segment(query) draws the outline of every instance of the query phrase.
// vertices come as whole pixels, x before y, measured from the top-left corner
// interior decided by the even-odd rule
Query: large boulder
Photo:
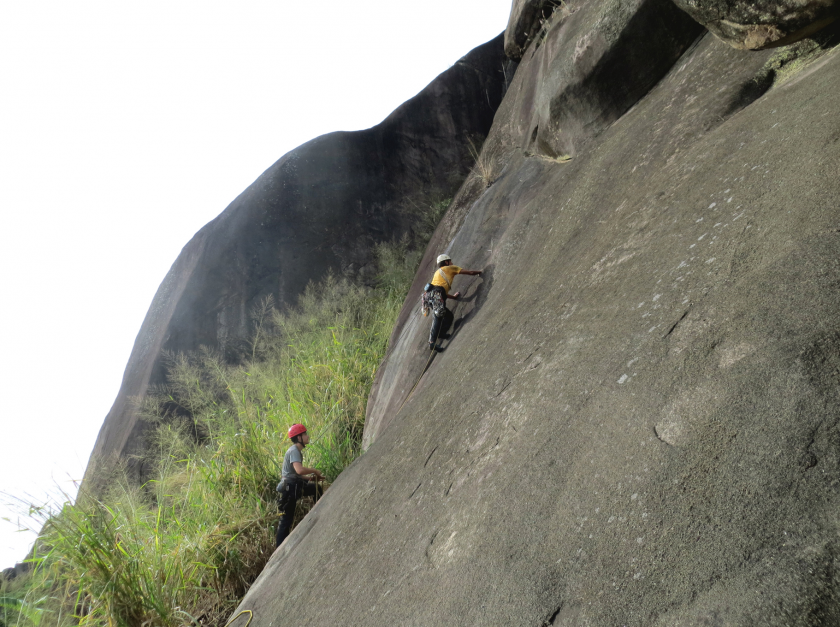
[[[840,624],[840,568],[837,562],[840,501],[840,317],[840,125],[836,95],[840,89],[840,53],[833,52],[765,93],[750,91],[773,54],[769,51],[747,54],[706,35],[684,53],[657,83],[567,162],[522,153],[518,98],[552,58],[525,55],[484,148],[496,158],[498,174],[489,188],[468,181],[432,242],[427,260],[444,249],[463,267],[486,269],[484,276],[455,279],[465,298],[454,306],[458,329],[422,376],[428,325],[415,311],[419,287],[432,272],[425,264],[407,301],[374,396],[369,450],[346,471],[271,560],[238,609],[253,611],[252,627],[268,627],[291,615],[300,625],[454,625],[800,626]]]
[[[832,0],[673,0],[677,5],[719,38],[736,48],[755,50],[790,44],[815,32],[835,20],[840,12],[840,1]]]
[[[190,351],[206,345],[223,353],[229,359],[236,360],[242,340],[251,333],[250,311],[268,295],[280,306],[294,304],[308,283],[323,278],[329,271],[363,282],[372,281],[375,243],[396,238],[412,227],[414,217],[404,209],[412,204],[453,195],[473,164],[468,142],[481,142],[488,132],[505,89],[511,63],[504,58],[501,35],[462,58],[380,124],[365,131],[333,133],[317,138],[283,156],[186,245],[156,293],[136,340],[118,396],[103,425],[92,453],[92,460],[133,453],[142,447],[144,426],[138,422],[133,397],[142,397],[150,385],[164,381],[161,351]]]

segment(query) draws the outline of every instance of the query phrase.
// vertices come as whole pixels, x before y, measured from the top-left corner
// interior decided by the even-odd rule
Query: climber
[[[294,517],[296,503],[299,498],[310,495],[317,502],[321,491],[316,483],[325,480],[324,475],[317,469],[303,466],[302,450],[309,444],[310,439],[305,426],[301,424],[293,424],[288,431],[288,436],[292,442],[284,457],[281,482],[277,485],[278,499],[278,504],[281,516],[277,529],[276,540],[276,548],[282,543],[289,534]]]
[[[438,269],[435,273],[430,283],[426,285],[424,300],[432,310],[434,315],[429,338],[429,349],[434,350],[438,338],[444,339],[448,338],[447,332],[453,320],[453,314],[446,306],[446,298],[458,299],[461,293],[448,294],[455,276],[459,274],[468,275],[482,275],[482,270],[466,270],[452,264],[451,258],[447,254],[442,254],[437,257]]]

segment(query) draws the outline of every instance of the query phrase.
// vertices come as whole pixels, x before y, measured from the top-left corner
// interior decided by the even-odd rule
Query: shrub
[[[44,526],[35,560],[38,565],[27,595],[4,600],[15,620],[4,619],[9,627],[35,626],[46,614],[50,625],[175,627],[185,625],[222,625],[274,551],[274,525],[279,520],[274,496],[289,425],[298,421],[307,425],[313,437],[305,459],[333,479],[360,454],[367,396],[420,255],[405,240],[376,248],[381,270],[377,290],[329,277],[307,288],[295,309],[279,312],[268,299],[253,310],[254,331],[248,363],[230,366],[211,350],[166,355],[167,385],[152,391],[139,407],[154,431],[143,460],[153,475],[138,486],[119,468],[108,474],[107,489],[86,490],[56,513],[38,509]],[[296,518],[305,514],[311,504],[300,501]]]

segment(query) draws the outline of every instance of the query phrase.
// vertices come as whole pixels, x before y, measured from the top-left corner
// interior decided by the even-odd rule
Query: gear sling
[[[426,284],[422,300],[422,309],[425,317],[430,309],[434,315],[429,337],[429,345],[433,348],[439,337],[445,336],[452,322],[454,317],[452,313],[446,306],[447,290],[451,288],[451,281],[440,267],[437,271],[447,285],[447,289],[440,286],[435,286],[430,283]]]

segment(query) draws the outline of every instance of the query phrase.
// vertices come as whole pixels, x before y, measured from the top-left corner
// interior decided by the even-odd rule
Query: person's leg
[[[279,504],[280,511],[282,515],[278,523],[276,538],[276,543],[275,548],[279,547],[289,534],[290,532],[294,517],[297,498],[295,493],[294,486],[286,486],[290,489],[281,497]]]
[[[438,302],[443,304],[443,313],[439,316],[434,314],[432,325],[430,332],[429,341],[430,348],[434,346],[439,338],[445,333],[451,323],[452,315],[446,306],[446,292],[442,287],[436,286],[434,288]],[[449,322],[446,321],[448,316]]]
[[[433,316],[433,318],[429,338],[429,343],[432,347],[436,343],[440,330],[442,322],[442,318],[437,316]]]
[[[454,314],[450,310],[446,309],[441,319],[440,328],[438,338],[446,338],[451,325],[454,319]]]
[[[313,481],[307,481],[303,486],[302,495],[305,496],[312,497],[315,503],[317,502],[323,492],[323,488]]]

